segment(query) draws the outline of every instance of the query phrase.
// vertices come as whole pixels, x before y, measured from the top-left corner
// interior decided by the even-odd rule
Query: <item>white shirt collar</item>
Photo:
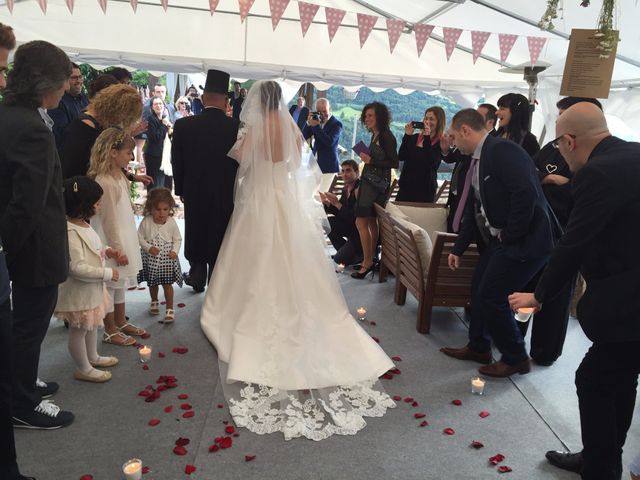
[[[486,139],[488,137],[489,133],[488,131],[482,138],[476,147],[472,156],[472,158],[475,158],[480,159],[482,149]]]

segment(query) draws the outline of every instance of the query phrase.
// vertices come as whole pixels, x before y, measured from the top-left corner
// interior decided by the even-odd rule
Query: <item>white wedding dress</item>
[[[354,434],[366,426],[364,416],[380,417],[395,404],[378,382],[377,378],[395,366],[382,349],[360,326],[349,312],[334,271],[324,249],[321,221],[325,211],[311,197],[319,182],[319,170],[312,159],[302,160],[301,151],[303,140],[283,101],[277,83],[262,80],[253,86],[244,103],[241,118],[247,129],[228,155],[240,161],[234,208],[206,295],[201,316],[201,328],[217,350],[225,396],[236,425],[260,434],[282,431],[286,439],[303,436],[313,440],[322,440],[334,434]]]

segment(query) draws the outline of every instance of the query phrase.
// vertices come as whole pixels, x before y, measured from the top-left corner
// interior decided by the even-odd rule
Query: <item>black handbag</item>
[[[371,172],[366,172],[362,174],[361,178],[374,187],[378,191],[381,193],[385,193],[388,189],[390,184],[387,180],[378,176]]]

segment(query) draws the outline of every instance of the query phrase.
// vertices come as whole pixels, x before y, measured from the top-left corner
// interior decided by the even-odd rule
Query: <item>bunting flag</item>
[[[370,15],[363,14],[357,13],[357,19],[359,34],[360,44],[360,48],[362,48],[369,36],[376,23],[379,17]]]
[[[272,27],[274,32],[284,12],[288,5],[290,0],[269,0],[270,7],[272,20]]]
[[[459,38],[462,32],[462,29],[455,28],[443,27],[444,39],[447,60],[448,62],[457,44]]]
[[[399,39],[404,28],[406,23],[402,20],[399,20],[387,18],[386,22],[389,40],[390,53],[393,53]]]
[[[104,14],[106,14],[107,4],[107,0],[98,0],[98,2],[100,5],[101,9],[102,9]]]
[[[14,0],[7,0],[6,3],[7,7],[9,10],[12,15],[14,4]]]
[[[46,14],[47,8],[47,0],[38,0],[38,3],[40,7],[44,14]]]
[[[527,37],[528,46],[530,54],[530,58],[532,66],[534,66],[538,59],[542,49],[545,44],[547,39],[543,37]]]
[[[71,14],[73,14],[74,4],[75,4],[75,0],[66,0],[66,4]]]
[[[325,7],[325,13],[330,43],[331,43],[346,13],[346,11],[329,7]]]
[[[319,5],[311,4],[304,2],[298,2],[299,8],[300,19],[303,38],[305,36],[316,14],[319,9]]]
[[[163,8],[165,11],[166,12],[168,8],[168,0],[161,0],[161,4]]]
[[[240,14],[241,23],[243,23],[248,15],[251,8],[255,0],[238,0],[239,4]]]
[[[501,62],[505,63],[518,37],[517,35],[503,34],[499,34],[499,40],[500,54]]]
[[[218,5],[219,1],[220,0],[209,0],[209,2],[210,14],[213,15]]]
[[[420,56],[426,43],[430,36],[434,28],[434,25],[418,24],[413,25],[416,41],[417,51],[418,57]]]
[[[137,12],[138,0],[130,0],[131,5],[134,12],[135,13]]]
[[[491,34],[490,32],[476,31],[472,31],[471,30],[473,63],[475,64],[477,60],[481,54],[484,47]]]

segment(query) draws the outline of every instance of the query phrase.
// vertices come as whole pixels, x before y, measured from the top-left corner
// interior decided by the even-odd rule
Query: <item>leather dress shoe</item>
[[[204,292],[204,286],[198,285],[196,284],[188,273],[183,273],[183,280],[186,285],[191,286],[196,293],[200,293]]]
[[[583,461],[582,458],[582,452],[575,453],[556,451],[547,451],[545,456],[549,462],[556,467],[565,470],[577,473],[581,473]]]
[[[469,360],[479,362],[477,363],[487,364],[491,363],[491,352],[477,352],[472,350],[467,346],[460,348],[448,347],[444,347],[440,349],[441,352],[448,356],[461,360]]]
[[[525,374],[530,371],[530,362],[528,358],[527,359],[514,365],[509,365],[501,361],[498,361],[488,365],[479,368],[479,373],[492,377],[503,378],[508,377],[516,373]]]

